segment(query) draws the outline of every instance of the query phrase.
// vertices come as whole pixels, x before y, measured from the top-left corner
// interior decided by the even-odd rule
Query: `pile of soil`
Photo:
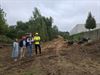
[[[18,62],[13,62],[11,58],[11,47],[5,47],[2,49],[0,49],[0,75],[100,75],[100,41],[94,42],[92,44],[86,45],[73,45],[68,47],[68,46],[62,37],[58,37],[60,38],[55,39],[52,41],[46,43],[42,45],[42,54],[40,55],[35,55],[34,53],[32,58],[25,57],[24,59],[20,60],[16,61]]]

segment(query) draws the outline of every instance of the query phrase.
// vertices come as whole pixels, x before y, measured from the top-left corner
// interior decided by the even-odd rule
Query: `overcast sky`
[[[54,19],[54,23],[53,24],[58,26],[59,30],[64,31],[69,31],[77,24],[84,24],[87,17],[89,11],[90,13],[90,10],[92,14],[95,18],[98,24],[99,22],[100,24],[100,0],[0,0],[1,9],[2,7],[7,14],[6,19],[7,19],[7,23],[10,25],[16,25],[16,21],[20,21],[20,20],[25,22],[26,20],[27,22],[32,15],[32,11],[34,11],[34,7],[36,7],[40,10],[41,14],[48,17],[50,16]]]

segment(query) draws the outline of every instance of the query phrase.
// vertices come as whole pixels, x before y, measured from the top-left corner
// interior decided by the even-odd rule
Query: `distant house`
[[[78,24],[70,31],[70,35],[76,34],[79,33],[88,31],[88,29],[86,29],[84,24]],[[100,24],[99,22],[96,26],[96,28],[92,30],[99,29],[100,29]]]

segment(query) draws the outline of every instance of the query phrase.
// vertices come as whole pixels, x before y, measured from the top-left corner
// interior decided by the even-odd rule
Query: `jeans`
[[[25,46],[24,46],[20,48],[20,57],[21,59],[25,56],[26,48]]]
[[[32,54],[32,44],[28,46],[27,45],[28,52],[28,54],[31,58]]]
[[[39,54],[41,54],[41,46],[39,44],[35,44],[35,52],[37,55],[38,51],[37,53],[37,48],[39,48]]]

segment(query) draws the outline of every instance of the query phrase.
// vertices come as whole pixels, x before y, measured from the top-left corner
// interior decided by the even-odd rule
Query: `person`
[[[25,55],[26,50],[25,52],[26,49],[26,37],[24,35],[19,43],[20,49],[20,59],[22,59]]]
[[[38,33],[35,33],[35,35],[33,39],[34,40],[35,48],[35,52],[37,56],[37,48],[39,48],[39,54],[41,54],[41,50],[40,41],[41,39]]]
[[[13,61],[17,61],[19,53],[19,46],[18,39],[14,39],[16,40],[13,42],[13,47],[12,54],[12,58],[15,60]]]
[[[29,35],[28,34],[26,41],[26,45],[28,52],[28,54],[31,58],[32,54],[32,37]]]

